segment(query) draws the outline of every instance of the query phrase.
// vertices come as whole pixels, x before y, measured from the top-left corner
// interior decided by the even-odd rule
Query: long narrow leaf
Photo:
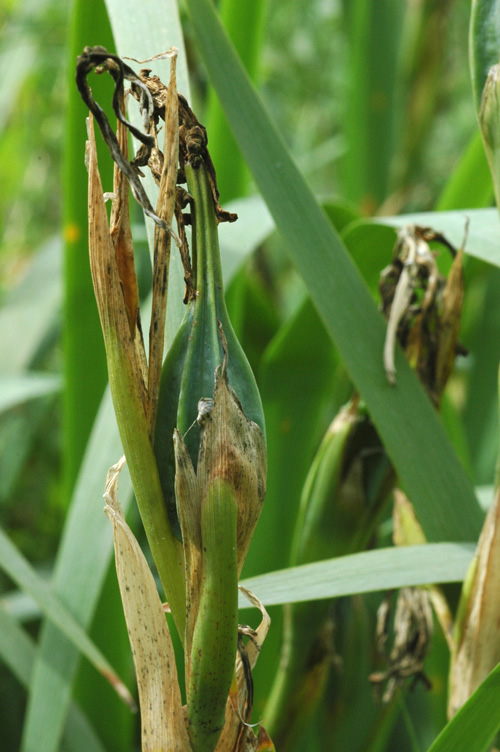
[[[74,83],[74,64],[84,45],[96,43],[109,47],[111,34],[102,0],[73,0],[66,77],[68,103],[65,116],[63,175],[63,214],[65,245],[64,251],[63,352],[63,370],[65,385],[62,402],[63,412],[63,492],[65,507],[69,502],[91,430],[106,384],[106,362],[100,324],[91,281],[87,237],[87,206],[78,187],[85,185],[87,176],[82,154],[82,143],[85,139],[85,119],[88,112]],[[110,159],[103,164],[103,181],[106,186],[112,186],[113,168]],[[97,96],[107,88],[102,77],[93,84]]]
[[[377,223],[387,224],[397,228],[409,224],[417,224],[423,226],[429,226],[445,235],[448,240],[457,247],[461,247],[465,234],[466,223],[469,219],[469,228],[465,250],[468,255],[478,258],[496,266],[500,266],[500,221],[497,209],[475,209],[471,210],[416,213],[391,217],[377,218]]]
[[[103,513],[103,488],[108,468],[123,454],[115,421],[110,395],[107,391],[101,405],[78,480],[60,546],[52,582],[52,590],[78,620],[83,629],[88,629],[98,600],[112,553],[112,536]],[[57,751],[69,706],[71,688],[79,660],[79,650],[48,620],[42,628],[37,659],[34,666],[24,730],[23,750],[37,752]],[[131,488],[128,475],[124,475],[121,484],[125,509],[130,502]]]
[[[2,607],[0,607],[0,658],[10,669],[23,687],[28,688],[35,658],[36,648],[34,641],[19,625],[15,619]],[[104,748],[82,712],[76,704],[72,703],[69,710],[67,727],[65,733],[65,748],[70,752],[105,752]]]
[[[395,141],[400,137],[397,131],[398,113],[395,103],[400,75],[399,64],[399,43],[402,33],[405,10],[405,4],[386,0],[380,0],[376,3],[365,0],[351,0],[347,7],[346,20],[349,55],[347,101],[344,107],[344,131],[349,145],[341,161],[343,185],[347,198],[354,201],[366,211],[373,211],[387,196]]]
[[[465,251],[467,255],[480,259],[496,266],[500,266],[500,220],[496,208],[466,208],[457,210],[442,210],[430,212],[421,212],[388,217],[378,217],[372,221],[378,224],[385,224],[396,228],[409,224],[417,224],[423,226],[429,226],[445,235],[450,242],[459,248],[464,238],[465,226],[468,219],[469,223]],[[248,246],[261,242],[276,228],[264,201],[257,195],[229,203],[228,209],[239,214],[239,221],[234,225],[220,228],[223,256],[226,242],[230,253],[234,253],[234,260],[230,258],[229,269],[233,268],[252,249]],[[392,250],[389,246],[387,250],[388,258]],[[369,220],[353,220],[368,223]],[[355,224],[348,224],[349,229]],[[489,192],[492,197],[492,187]]]
[[[56,393],[60,389],[61,383],[59,376],[55,374],[39,373],[28,373],[15,376],[4,376],[0,374],[0,412],[10,409],[15,406],[36,398]]]
[[[55,325],[61,301],[61,267],[62,263],[61,242],[58,238],[51,238],[39,249],[22,281],[3,296],[0,312],[0,373],[2,379],[30,378],[21,375],[24,370],[30,368],[38,354],[41,343],[48,341],[48,336]],[[32,404],[28,408],[3,416],[0,428],[0,498],[8,498],[18,478],[32,446],[35,435],[53,403],[49,397]],[[0,402],[4,407],[12,406],[12,394],[4,382],[0,387]],[[53,377],[45,374],[48,379]]]
[[[179,51],[177,62],[177,90],[189,100],[190,91],[183,37],[176,0],[148,0],[138,5],[131,0],[105,0],[112,28],[116,46],[116,51],[120,56],[131,57],[141,61],[168,50],[173,44]],[[171,343],[184,314],[184,307],[182,303],[184,286],[184,273],[178,252],[171,252],[169,275],[169,292],[167,300],[166,331],[166,342]],[[153,72],[167,84],[169,78],[169,60],[158,60],[144,65],[153,68]],[[158,189],[149,171],[146,171],[143,184],[153,206],[156,206]],[[150,249],[152,254],[154,229],[152,220],[145,218]],[[134,109],[130,114],[133,123],[138,114]],[[131,61],[130,63],[136,70],[143,66]],[[143,325],[147,325],[147,320],[143,319]],[[141,146],[136,141],[134,146]]]
[[[248,174],[240,151],[228,126],[226,118],[214,92],[210,90],[208,99],[206,124],[210,139],[210,153],[216,167],[219,188],[221,192],[222,202],[243,195],[248,181]],[[255,81],[258,70],[258,61],[264,27],[266,0],[223,0],[219,6],[221,17],[229,36],[232,40],[251,79]]]
[[[58,238],[52,238],[39,250],[22,282],[4,297],[0,311],[0,330],[2,334],[0,341],[0,369],[3,374],[14,374],[30,367],[40,343],[47,334],[50,328],[54,324],[61,301],[61,268],[62,264],[61,243]]]
[[[8,612],[2,604],[0,607],[0,658],[9,668],[21,684],[26,687],[28,687],[35,654],[35,646],[31,637],[19,626],[17,622]]]
[[[491,744],[500,727],[500,664],[489,675],[444,729],[428,750],[428,752],[485,752],[490,749]]]
[[[221,223],[218,227],[224,283],[227,286],[230,279],[238,267],[252,251],[260,245],[274,230],[274,222],[265,204],[259,196],[255,195],[231,202],[224,206],[227,210],[238,214],[238,221],[234,223]]]
[[[90,639],[75,619],[54,594],[48,584],[40,578],[28,562],[4,532],[0,528],[0,566],[21,589],[32,596],[45,614],[91,662],[95,668],[106,676],[125,699],[133,706],[133,700],[113,669],[94,643]]]
[[[109,467],[116,462],[122,452],[109,392],[107,392],[102,401],[76,487],[57,560],[53,583],[55,592],[85,628],[89,626],[99,597],[112,552],[112,537],[102,513],[103,484]],[[78,664],[79,655],[72,644],[64,638],[49,622],[42,629],[39,653],[34,669],[23,738],[23,752],[57,752],[69,704],[71,687]],[[111,17],[115,41],[119,53],[142,57],[164,51],[174,44],[179,48],[178,75],[181,81],[187,81],[185,57],[175,3],[171,0],[142,2],[140,9],[130,1],[109,0],[108,7]],[[183,286],[182,274],[171,275],[169,287],[173,288],[170,298],[182,300]],[[131,487],[128,476],[124,475],[120,482],[124,511],[130,502]],[[167,328],[174,332],[183,312],[177,307],[167,313]]]
[[[474,544],[442,543],[396,548],[381,549],[344,556],[333,559],[295,567],[246,579],[241,584],[256,594],[265,606],[309,601],[398,588],[408,586],[463,581],[474,552]],[[240,597],[239,608],[247,607],[244,598]]]
[[[368,291],[339,239],[295,165],[280,135],[272,123],[224,33],[210,0],[187,0],[192,22],[212,83],[217,91],[237,141],[281,233],[288,244],[290,255],[308,287],[316,306],[354,381],[364,398],[374,421],[408,494],[412,499],[429,541],[476,539],[481,526],[482,516],[470,483],[453,450],[439,420],[401,353],[397,355],[398,386],[394,389],[387,384],[381,360],[386,328]]]

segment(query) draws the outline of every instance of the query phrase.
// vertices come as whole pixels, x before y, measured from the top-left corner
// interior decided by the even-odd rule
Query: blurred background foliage
[[[60,183],[65,105],[67,101],[67,53],[69,10],[64,4],[52,2],[31,3],[12,0],[4,3],[1,12],[2,35],[1,60],[4,75],[1,88],[2,112],[0,121],[2,185],[1,205],[1,262],[3,290],[11,286],[32,252],[59,226],[62,211]],[[392,40],[395,84],[391,102],[385,102],[383,91],[373,105],[397,121],[397,130],[381,139],[391,154],[385,169],[393,177],[375,209],[396,191],[406,194],[400,210],[423,210],[432,208],[464,149],[476,131],[467,60],[464,50],[468,31],[469,3],[464,0],[450,0],[446,2],[408,3],[409,10],[403,13],[404,3],[387,4],[399,8],[391,28],[370,30],[380,39],[379,49],[383,48],[387,39]],[[258,68],[259,89],[290,149],[318,193],[355,198],[342,182],[339,165],[347,149],[344,125],[353,109],[352,76],[367,80],[369,67],[357,74],[348,58],[358,52],[347,44],[356,3],[298,1],[293,8],[267,0]],[[197,109],[203,113],[208,83],[202,66],[191,49],[191,82]],[[361,38],[363,63],[376,58],[376,49]],[[424,8],[422,19],[416,19],[413,8]],[[184,25],[189,49],[189,20]]]
[[[102,346],[95,310],[87,315],[87,257],[78,255],[75,267],[68,249],[85,247],[86,186],[83,178],[84,113],[72,84],[74,52],[87,43],[113,46],[102,0],[92,0],[83,25],[80,6],[49,0],[4,0],[0,12],[0,369],[5,394],[0,411],[0,507],[2,527],[44,577],[51,571],[75,480],[105,386]],[[370,0],[220,1],[221,13],[272,116],[295,159],[339,232],[357,217],[492,207],[492,189],[477,131],[466,53],[470,0]],[[268,425],[270,466],[269,497],[246,567],[247,576],[287,566],[302,484],[325,429],[353,389],[278,234],[267,229],[255,243],[254,251],[231,276],[227,297],[233,323],[252,364],[262,391]],[[339,706],[336,673],[325,690],[330,699],[318,712],[316,730],[310,730],[306,749],[320,749],[327,732],[337,750],[412,749],[408,740],[418,738],[419,750],[427,747],[444,723],[446,647],[437,637],[429,671],[435,689],[430,700],[420,692],[378,714],[365,681],[372,665],[371,638],[377,597],[343,603],[341,621],[350,627],[339,636],[339,653],[354,655],[357,663]],[[500,270],[475,258],[466,259],[466,293],[461,339],[471,354],[459,362],[446,394],[444,419],[457,451],[475,486],[491,486],[497,453],[497,388]],[[202,122],[207,122],[223,203],[254,195],[255,189],[228,130],[197,51],[190,19],[180,2],[194,108]],[[103,681],[85,665],[78,676],[76,694],[109,750],[125,749],[135,723],[111,695],[102,703]],[[26,696],[7,668],[0,668],[0,722],[4,750],[18,750]],[[274,625],[267,656],[257,668],[257,713],[262,713],[279,655],[281,610],[273,608]],[[391,260],[394,232],[380,227],[373,256],[355,257],[376,298],[376,276]],[[40,613],[0,574],[1,590],[31,635],[37,636]],[[111,571],[94,620],[95,635],[109,618],[119,619],[120,608]],[[123,624],[104,645],[131,676]],[[143,296],[148,292],[144,228],[137,210],[135,231],[144,266]],[[13,382],[27,375],[41,377],[41,386],[26,382],[22,397],[10,397]],[[366,718],[366,734],[349,719],[349,698],[356,697],[355,715]],[[267,215],[257,208],[254,222],[265,227]],[[245,35],[246,23],[252,23],[255,34]],[[292,403],[295,411],[291,423],[287,411]],[[92,28],[93,38],[79,39]]]

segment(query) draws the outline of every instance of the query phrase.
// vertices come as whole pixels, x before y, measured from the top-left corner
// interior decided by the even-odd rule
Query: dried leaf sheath
[[[464,293],[463,264],[465,241],[458,251],[454,259],[443,293],[443,307],[441,315],[440,344],[436,360],[436,390],[438,394],[442,393],[454,367],[456,351],[456,344],[458,337],[460,325],[460,318]]]
[[[152,296],[152,308],[149,343],[148,393],[149,397],[148,414],[151,434],[153,435],[156,417],[163,357],[169,262],[172,233],[155,224]],[[171,60],[170,78],[165,107],[165,133],[163,163],[159,189],[159,195],[156,210],[159,217],[170,227],[174,216],[176,200],[176,191],[179,151],[178,97],[176,86],[176,51]]]
[[[262,508],[266,492],[267,456],[264,436],[259,426],[247,417],[236,393],[229,384],[227,373],[228,356],[226,351],[223,364],[217,369],[213,397],[213,411],[202,427],[197,469],[201,494],[218,478],[224,478],[232,486],[238,506],[237,548],[238,576],[240,575]]]
[[[130,223],[128,194],[129,186],[129,181],[115,162],[114,169],[113,199],[110,222],[110,233],[116,253],[119,277],[122,283],[123,292],[132,338],[135,338],[139,309],[139,294],[135,268],[133,245]],[[118,120],[117,133],[117,138],[119,146],[125,158],[128,159],[128,131],[122,122]],[[123,107],[123,96],[121,105]]]
[[[497,488],[494,500],[488,512],[479,540],[476,554],[471,564],[464,583],[456,621],[455,648],[452,654],[448,710],[449,718],[455,714],[500,660],[499,620],[500,564],[500,492]]]
[[[127,161],[119,147],[117,139],[111,127],[104,111],[94,99],[86,76],[94,69],[101,73],[107,70],[115,81],[115,89],[113,97],[113,109],[119,121],[150,151],[155,144],[154,136],[143,132],[127,121],[120,107],[120,99],[123,92],[123,84],[125,79],[134,82],[140,91],[141,110],[144,119],[149,118],[153,107],[152,98],[147,88],[130,67],[123,63],[121,59],[100,46],[93,47],[85,47],[81,55],[77,58],[76,82],[83,100],[97,121],[114,161],[128,178],[134,196],[143,209],[146,215],[150,217],[167,231],[171,229],[155,213],[146,194],[135,167]]]
[[[108,473],[105,496],[106,503],[105,512],[113,526],[117,574],[137,678],[141,710],[142,742],[142,752],[191,752],[185,725],[173,648],[162,606],[153,577],[145,558],[132,532],[126,522],[118,498],[117,489],[119,472],[124,463],[123,457]]]
[[[172,606],[172,614],[180,634],[184,635],[185,599],[182,547],[172,534],[165,509],[156,463],[150,440],[145,401],[145,387],[131,332],[113,245],[108,228],[106,211],[98,169],[92,117],[88,121],[89,140],[87,146],[87,160],[89,175],[89,248],[92,277],[105,343],[111,393],[120,434],[140,512],[151,549],[166,595]]]
[[[143,405],[149,404],[146,390],[147,380],[147,361],[140,318],[139,303],[139,293],[135,266],[134,253],[130,221],[129,202],[128,198],[129,190],[129,181],[115,162],[114,171],[113,198],[110,221],[110,233],[116,255],[116,261],[128,320],[138,366],[141,374],[141,390]],[[128,131],[122,122],[118,120],[117,133],[117,139],[124,156],[128,159]]]
[[[201,506],[199,485],[190,456],[179,431],[175,429],[174,442],[176,462],[176,473],[175,477],[176,497],[180,502],[178,506],[180,521],[183,534],[183,540],[185,567],[186,595],[186,629],[184,646],[186,658],[186,676],[189,681],[192,637],[198,613],[198,603],[201,579],[201,554],[202,548],[200,519],[201,515]]]
[[[262,604],[256,596],[240,585],[239,590],[245,595],[252,605],[260,610],[262,617],[261,623],[256,630],[251,630],[251,635],[245,647],[242,643],[242,638],[240,634],[238,656],[236,663],[236,680],[232,685],[226,707],[226,712],[224,728],[218,742],[215,752],[250,752],[254,751],[274,750],[274,746],[261,725],[257,737],[254,733],[254,728],[244,725],[250,722],[253,704],[253,699],[250,695],[252,688],[247,674],[248,670],[253,671],[271,623],[270,617]],[[247,627],[239,630],[246,634]]]
[[[133,346],[129,316],[118,268],[115,249],[111,239],[106,210],[104,202],[102,185],[98,169],[92,115],[88,121],[87,161],[89,174],[88,201],[90,262],[93,284],[107,351],[109,347],[117,350],[117,356],[129,372],[134,390],[134,400],[141,404],[144,412],[145,406],[145,388],[143,383],[141,370],[138,365]],[[121,228],[123,221],[117,222],[117,214],[115,210],[115,222],[117,247],[123,247],[124,234]],[[112,369],[109,374],[111,379],[118,369]],[[108,354],[108,365],[111,358]]]
[[[396,488],[394,492],[394,502],[393,521],[394,529],[393,536],[394,544],[398,546],[413,545],[424,545],[427,541],[423,531],[417,519],[414,508],[408,498],[400,489]],[[449,648],[453,650],[453,618],[446,599],[441,588],[436,585],[428,586],[431,602]]]

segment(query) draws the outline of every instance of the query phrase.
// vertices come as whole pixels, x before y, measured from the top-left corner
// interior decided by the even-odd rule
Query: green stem
[[[202,580],[198,615],[193,635],[187,713],[189,735],[195,752],[211,752],[215,748],[225,721],[225,709],[233,675],[237,644],[238,623],[237,504],[233,489],[226,480],[219,478],[212,483],[202,504],[201,521],[203,554],[202,565]]]
[[[162,492],[158,470],[150,437],[150,429],[143,397],[144,388],[140,364],[132,337],[116,261],[116,254],[108,229],[108,220],[103,198],[103,191],[98,169],[92,120],[90,119],[88,149],[89,189],[89,248],[94,289],[104,337],[111,395],[121,440],[139,509],[153,557],[179,633],[184,636],[185,616],[185,596],[183,550],[180,542],[175,539],[170,526]]]
[[[185,602],[184,568],[181,543],[173,536],[163,497],[157,465],[149,435],[149,428],[135,376],[131,369],[122,344],[109,327],[105,334],[110,386],[116,418],[124,451],[141,517],[153,558],[181,640],[184,640],[185,616]]]
[[[377,464],[364,470],[365,482],[363,488],[356,488],[356,471],[360,461],[359,447],[381,446],[373,437],[370,422],[359,417],[357,404],[354,400],[348,409],[343,409],[328,430],[314,459],[303,489],[291,560],[292,566],[363,550],[378,521],[381,508],[394,481],[394,474],[383,455]],[[310,720],[322,693],[331,662],[331,649],[328,625],[332,608],[332,601],[320,601],[315,603],[292,604],[285,612],[282,658],[265,711],[265,725],[277,747],[284,752],[293,748],[294,741]]]

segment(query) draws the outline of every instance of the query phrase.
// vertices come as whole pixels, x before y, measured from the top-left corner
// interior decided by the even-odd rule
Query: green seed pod
[[[188,189],[194,200],[193,223],[193,254],[197,294],[189,348],[187,352],[182,380],[177,428],[185,432],[197,417],[199,399],[213,395],[215,369],[222,363],[223,353],[219,332],[219,321],[227,341],[227,371],[229,383],[237,394],[246,415],[264,431],[264,416],[260,397],[251,368],[231,325],[224,298],[217,229],[211,188],[204,164],[195,169],[188,163],[185,169]],[[193,429],[186,440],[192,458],[196,458],[200,431]]]
[[[182,534],[184,552],[186,595],[186,619],[185,646],[188,732],[194,752],[213,752],[225,722],[227,701],[235,669],[238,633],[238,579],[263,503],[266,481],[266,454],[262,405],[253,374],[232,327],[224,301],[212,173],[202,158],[184,164],[188,188],[192,203],[192,249],[194,290],[184,320],[167,356],[163,369],[156,426],[155,451],[164,495],[173,529]]]
[[[266,464],[265,445],[261,429],[246,417],[239,401],[227,381],[227,357],[217,370],[213,400],[201,400],[199,421],[200,439],[196,475],[187,447],[179,431],[175,431],[176,494],[182,531],[185,557],[187,614],[185,639],[188,731],[195,752],[209,752],[214,749],[223,726],[228,695],[234,671],[238,628],[237,581],[261,508],[265,492]]]
[[[198,457],[197,475],[202,501],[204,491],[220,478],[224,479],[231,485],[237,504],[237,556],[238,574],[240,574],[261,511],[266,489],[267,457],[264,437],[260,427],[246,416],[237,395],[228,382],[226,356],[222,365],[217,369],[213,397],[213,406],[201,422],[201,438]]]
[[[246,416],[265,432],[264,418],[261,400],[252,370],[231,325],[224,298],[217,229],[212,190],[205,165],[202,161],[196,168],[189,164],[184,165],[188,187],[193,202],[192,221],[192,251],[196,298],[190,302],[182,324],[165,360],[162,373],[155,439],[155,451],[165,500],[174,532],[179,536],[179,525],[176,512],[174,488],[174,454],[172,438],[174,427],[185,435],[185,442],[194,465],[196,466],[200,433],[196,422],[199,399],[212,397],[214,387],[214,375],[223,358],[223,350],[219,333],[219,323],[227,342],[227,373],[229,383],[236,393]]]

